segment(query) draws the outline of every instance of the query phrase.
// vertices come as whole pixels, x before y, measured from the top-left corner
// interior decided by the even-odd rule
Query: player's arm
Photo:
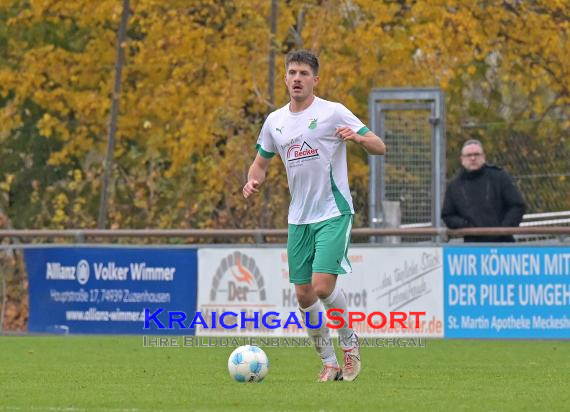
[[[258,153],[249,169],[248,176],[248,180],[244,187],[242,191],[244,198],[248,198],[254,194],[259,192],[259,188],[265,179],[266,175],[270,162],[271,158],[267,158],[263,157],[260,153]]]
[[[376,134],[369,130],[365,132],[362,136],[356,132],[349,127],[344,126],[337,128],[336,132],[339,137],[346,141],[352,141],[357,143],[363,147],[369,154],[374,155],[381,155],[385,154],[386,149],[384,142]]]

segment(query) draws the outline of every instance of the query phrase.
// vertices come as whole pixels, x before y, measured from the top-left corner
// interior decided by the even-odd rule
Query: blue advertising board
[[[156,328],[144,329],[144,310],[148,308],[151,313],[159,308],[185,312],[189,318],[193,317],[196,310],[197,276],[197,249],[109,247],[44,247],[24,250],[29,282],[29,317],[28,328],[30,332],[136,334],[162,333],[192,335],[195,330],[185,329],[163,331]],[[168,324],[168,318],[163,321]]]
[[[566,339],[570,338],[570,247],[491,247],[487,246],[469,247],[456,247],[444,247],[444,263],[445,337],[456,338],[509,338]]]

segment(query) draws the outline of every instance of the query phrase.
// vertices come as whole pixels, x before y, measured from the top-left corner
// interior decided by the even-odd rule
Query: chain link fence
[[[373,89],[369,100],[371,123],[375,131],[383,137],[388,148],[386,155],[379,162],[378,166],[372,158],[370,164],[370,226],[380,223],[393,228],[394,220],[385,215],[388,208],[384,207],[382,219],[378,219],[379,205],[384,202],[390,203],[390,210],[395,210],[399,224],[404,227],[428,227],[442,224],[439,220],[440,205],[448,182],[456,174],[460,167],[459,157],[462,144],[467,140],[475,138],[482,142],[487,156],[487,162],[504,168],[513,178],[525,199],[527,206],[524,225],[534,221],[536,216],[555,216],[551,222],[540,217],[542,224],[567,224],[558,219],[559,214],[570,212],[570,120],[564,112],[559,110],[552,117],[483,123],[464,123],[461,119],[446,126],[443,103],[437,103],[438,89],[400,89]],[[402,241],[420,241],[429,239],[415,238]]]
[[[373,89],[369,98],[370,121],[375,133],[383,138],[388,149],[382,158],[371,157],[369,162],[370,170],[370,204],[369,211],[371,226],[380,222],[386,227],[430,222],[427,226],[440,226],[440,213],[446,166],[445,151],[445,104],[442,90],[430,88],[394,88],[392,89]],[[396,207],[378,207],[383,202],[388,202]],[[420,237],[407,239],[405,241],[430,240]]]
[[[431,126],[429,122],[430,110],[408,110],[404,111],[386,111],[384,117],[384,137],[388,150],[385,156],[385,200],[400,202],[401,216],[401,224],[409,224],[431,221],[433,196],[432,187],[432,151]]]

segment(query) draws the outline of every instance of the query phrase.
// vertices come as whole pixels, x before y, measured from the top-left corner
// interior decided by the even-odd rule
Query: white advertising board
[[[285,248],[203,248],[198,251],[198,293],[197,310],[202,316],[207,327],[197,324],[196,336],[267,336],[274,337],[283,336],[306,337],[306,331],[293,324],[283,327],[292,312],[300,319],[293,285],[288,282],[287,252]],[[349,255],[353,270],[352,274],[339,276],[339,282],[347,297],[349,311],[359,311],[368,316],[375,312],[383,312],[388,318],[387,325],[379,329],[369,326],[366,321],[355,323],[354,327],[361,337],[443,337],[443,292],[442,249],[437,247],[389,248],[350,248]],[[397,323],[390,327],[390,312],[411,312],[426,312],[425,316],[421,315],[419,328],[409,316],[406,330]],[[281,320],[281,326],[274,329],[266,328],[262,319],[270,311],[279,315],[268,315]],[[242,312],[246,312],[248,319],[258,315],[257,330],[252,320],[244,323],[245,328],[241,328]],[[232,312],[239,316],[227,315],[224,319],[224,325],[237,325],[230,330],[221,326],[220,317],[225,312]],[[380,324],[380,316],[376,315],[370,318],[374,325]]]

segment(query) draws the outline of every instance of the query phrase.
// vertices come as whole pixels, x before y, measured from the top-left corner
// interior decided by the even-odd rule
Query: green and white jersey
[[[353,205],[348,183],[346,143],[335,134],[336,128],[346,126],[362,135],[369,130],[357,117],[341,104],[315,97],[311,105],[302,112],[294,113],[289,110],[289,104],[271,113],[265,121],[257,142],[258,153],[267,159],[278,153],[285,165],[291,197],[288,219],[289,224],[306,224],[319,222],[341,215],[354,213]]]

